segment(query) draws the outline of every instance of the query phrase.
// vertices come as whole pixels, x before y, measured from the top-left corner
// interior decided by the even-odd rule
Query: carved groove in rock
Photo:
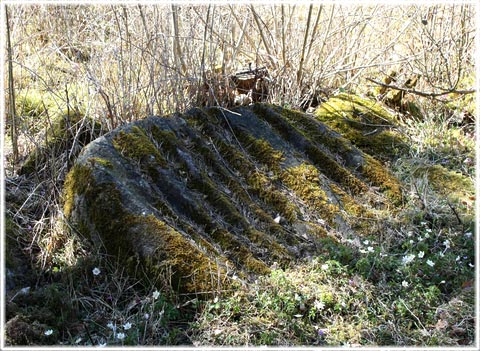
[[[121,127],[89,144],[82,152],[66,179],[64,193],[66,218],[81,233],[103,247],[111,254],[121,256],[132,270],[140,262],[143,271],[153,276],[159,273],[169,274],[173,288],[186,293],[208,292],[222,287],[235,274],[241,278],[267,273],[274,262],[283,265],[322,250],[320,239],[329,236],[338,240],[349,238],[354,241],[363,235],[373,233],[380,214],[392,208],[402,200],[399,182],[373,157],[366,154],[338,133],[309,115],[269,105],[257,104],[229,111],[215,108],[197,109],[167,117],[151,117]]]

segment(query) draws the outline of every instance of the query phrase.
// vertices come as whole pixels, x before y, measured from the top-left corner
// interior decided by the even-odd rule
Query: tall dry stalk
[[[204,31],[202,48],[201,65],[200,64],[201,76],[199,80],[198,79],[197,94],[197,102],[201,101],[202,87],[206,84],[205,69],[205,63],[206,47],[207,39],[208,25],[210,17],[211,4],[210,6],[209,4],[207,11],[206,19],[205,24]]]
[[[276,60],[273,58],[275,57],[272,53],[270,46],[267,40],[264,32],[266,28],[262,25],[259,14],[255,11],[253,4],[251,4],[250,7],[252,13],[260,35],[265,49],[267,53],[267,57],[271,64],[273,68],[276,68]]]
[[[306,26],[304,34],[304,38],[302,47],[302,51],[300,59],[299,67],[297,71],[297,84],[300,85],[302,81],[302,75],[303,67],[305,59],[305,52],[307,44],[308,35],[310,26],[311,17],[313,9],[313,4],[310,4],[308,14]]]
[[[175,65],[179,71],[183,74],[185,74],[187,70],[186,65],[184,61],[184,56],[182,55],[182,51],[180,43],[179,27],[178,10],[179,9],[178,5],[171,4],[172,17],[173,37],[173,53],[174,57]]]
[[[13,152],[13,159],[12,161],[14,165],[18,158],[17,126],[16,117],[15,97],[14,80],[13,72],[12,51],[9,19],[9,15],[8,6],[5,5],[6,26],[7,36],[7,46],[8,68],[8,74],[9,104],[10,124],[10,128]]]

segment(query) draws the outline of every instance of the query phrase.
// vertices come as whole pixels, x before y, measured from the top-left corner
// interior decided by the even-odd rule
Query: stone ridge
[[[68,222],[101,249],[124,260],[131,272],[138,271],[138,263],[153,282],[157,276],[167,279],[175,290],[186,293],[201,293],[213,291],[228,285],[233,276],[243,279],[268,272],[273,263],[285,266],[298,259],[319,253],[324,239],[358,241],[362,236],[375,234],[372,224],[401,202],[400,183],[373,157],[366,154],[337,132],[309,115],[271,105],[256,104],[230,111],[218,108],[193,109],[185,113],[164,117],[151,117],[123,126],[92,142],[83,150],[66,179],[64,189],[64,211]]]

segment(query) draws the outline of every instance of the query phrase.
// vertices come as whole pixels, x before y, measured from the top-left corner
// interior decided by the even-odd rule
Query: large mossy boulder
[[[269,272],[271,264],[287,265],[299,258],[315,254],[322,250],[322,241],[329,236],[333,240],[357,242],[365,235],[374,235],[379,221],[386,217],[402,200],[400,184],[376,157],[367,154],[337,132],[315,118],[306,114],[270,105],[258,104],[247,107],[240,107],[230,111],[218,108],[193,109],[186,113],[163,117],[151,117],[121,127],[97,139],[84,148],[67,177],[64,189],[64,212],[69,225],[111,254],[123,259],[129,269],[144,272],[154,281],[158,275],[168,276],[173,288],[186,293],[206,292],[219,289],[233,277],[245,278]]]

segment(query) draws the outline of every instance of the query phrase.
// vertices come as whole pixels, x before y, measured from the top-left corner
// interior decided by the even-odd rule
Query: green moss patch
[[[151,215],[146,217],[135,217],[133,225],[138,226],[139,240],[144,240],[151,243],[152,247],[156,248],[155,256],[148,256],[147,260],[147,269],[153,275],[158,274],[159,270],[163,270],[163,274],[171,272],[172,285],[175,290],[191,293],[210,292],[222,287],[218,285],[218,277],[225,276],[225,271],[221,268],[217,266],[216,262],[209,257],[181,234],[154,216]]]
[[[430,184],[433,189],[446,197],[450,201],[463,204],[473,204],[475,197],[475,189],[471,179],[457,172],[451,171],[440,165],[435,165],[431,166],[423,166],[416,169],[413,176],[420,177],[426,176]]]
[[[394,158],[407,149],[405,142],[402,136],[396,129],[395,118],[378,102],[350,94],[342,93],[331,98],[320,106],[315,113],[316,118],[325,123],[341,134],[355,145],[367,153],[377,158],[382,158],[389,159]]]
[[[155,165],[159,165],[165,167],[167,164],[158,150],[147,135],[137,126],[133,126],[131,130],[127,132],[122,130],[118,134],[112,141],[114,146],[123,156],[131,159],[147,167],[154,167]]]
[[[92,172],[90,168],[77,164],[76,164],[67,175],[64,185],[63,197],[64,205],[64,213],[67,218],[71,215],[75,200],[75,196],[79,194],[84,194],[87,190],[87,188],[92,180]]]
[[[336,215],[338,214],[338,207],[329,201],[327,195],[320,185],[319,172],[313,165],[303,164],[299,166],[287,169],[281,176],[284,183],[290,188],[303,200],[316,211],[321,218],[331,223]]]
[[[403,199],[400,182],[394,177],[392,173],[387,170],[382,164],[381,162],[366,154],[366,162],[361,171],[366,178],[371,181],[373,185],[378,186],[385,194],[394,205],[400,205]]]

